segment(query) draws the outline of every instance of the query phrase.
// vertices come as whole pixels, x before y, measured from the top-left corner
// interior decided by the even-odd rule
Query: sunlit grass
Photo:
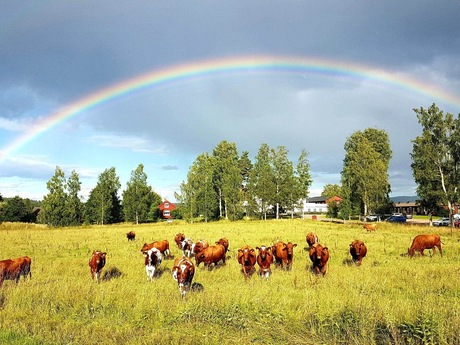
[[[367,344],[451,344],[460,342],[460,286],[458,276],[460,272],[460,237],[456,230],[418,226],[407,226],[379,223],[377,232],[368,233],[358,224],[337,224],[307,220],[273,220],[187,224],[180,222],[134,226],[125,225],[56,229],[13,223],[0,225],[1,259],[29,255],[32,259],[32,279],[18,284],[7,280],[0,292],[0,341],[11,338],[11,343],[50,344],[239,344],[245,341],[256,344],[290,343],[295,344],[335,344],[344,343]],[[194,281],[203,285],[204,291],[190,293],[185,300],[181,299],[176,282],[171,278],[172,259],[163,260],[158,278],[148,283],[140,250],[144,242],[168,239],[174,256],[181,255],[172,238],[179,231],[194,239],[206,239],[212,244],[223,236],[231,241],[227,264],[210,271],[202,266],[197,268]],[[246,244],[253,246],[270,245],[277,240],[297,242],[292,271],[274,269],[270,281],[260,280],[256,274],[245,282],[236,258],[237,249]],[[328,274],[324,278],[311,273],[305,238],[308,231],[316,232],[321,243],[328,246],[331,254]],[[440,231],[444,246],[444,258],[439,255],[411,258],[404,256],[415,234]],[[88,264],[89,257],[95,248],[108,252],[105,270],[118,269],[122,276],[103,280],[99,285],[91,280]],[[350,265],[349,245],[355,238],[366,242],[368,253],[361,267]],[[130,230],[136,231],[136,241],[128,242],[125,235]]]

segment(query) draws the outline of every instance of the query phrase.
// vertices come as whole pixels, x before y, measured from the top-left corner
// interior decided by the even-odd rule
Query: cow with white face
[[[193,241],[191,238],[185,238],[185,239],[181,241],[181,249],[183,253],[184,256],[191,257],[193,252],[192,251],[194,242]]]
[[[195,267],[193,263],[188,256],[184,256],[180,258],[179,257],[175,259],[174,264],[172,270],[172,274],[173,278],[178,284],[179,290],[182,298],[184,298],[189,290],[191,286],[195,271]]]
[[[151,281],[153,280],[155,273],[160,264],[161,264],[163,257],[159,249],[155,248],[150,248],[147,252],[143,252],[143,253],[145,257],[145,267],[148,280]]]

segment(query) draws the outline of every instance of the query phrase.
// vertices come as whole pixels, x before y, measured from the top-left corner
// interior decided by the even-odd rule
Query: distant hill
[[[420,198],[417,196],[397,196],[395,197],[390,197],[390,200],[395,203],[402,202],[414,202],[418,200]]]

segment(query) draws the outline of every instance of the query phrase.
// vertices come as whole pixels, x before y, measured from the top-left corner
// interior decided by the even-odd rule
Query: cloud
[[[118,134],[104,134],[92,135],[89,140],[99,145],[111,148],[126,148],[136,152],[152,153],[161,155],[167,153],[167,149],[163,146],[156,146],[148,140],[140,137],[128,136],[125,134],[122,133]]]

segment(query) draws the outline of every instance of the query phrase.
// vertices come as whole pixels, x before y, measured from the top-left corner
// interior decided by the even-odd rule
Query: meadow
[[[6,281],[0,291],[0,344],[9,344],[260,344],[460,344],[460,234],[455,230],[422,226],[379,223],[377,232],[366,232],[360,224],[340,224],[318,221],[294,219],[284,220],[200,223],[190,224],[181,222],[135,225],[94,226],[71,228],[48,228],[36,225],[0,223],[0,260],[27,255],[32,258],[32,279],[18,282]],[[180,232],[196,240],[205,239],[212,243],[225,236],[230,242],[227,264],[209,270],[200,265],[196,270],[194,281],[203,285],[203,291],[192,291],[183,300],[171,275],[173,259],[164,260],[155,281],[148,282],[140,249],[145,242],[165,239],[169,241],[173,256],[182,255],[174,242],[174,235]],[[246,244],[253,246],[270,245],[277,240],[297,242],[292,271],[272,268],[272,276],[267,282],[256,275],[245,281],[236,259],[237,249]],[[306,250],[305,235],[312,230],[330,250],[329,271],[325,277],[313,275],[310,270],[311,263]],[[410,258],[404,255],[416,234],[438,232],[444,242],[442,259],[438,252],[432,256]],[[108,276],[98,284],[91,280],[88,261],[94,248],[108,252],[104,272],[121,272],[120,276]],[[368,253],[360,267],[350,263],[349,245],[355,238],[366,242]],[[136,241],[127,242],[126,233],[131,230],[136,231]]]

